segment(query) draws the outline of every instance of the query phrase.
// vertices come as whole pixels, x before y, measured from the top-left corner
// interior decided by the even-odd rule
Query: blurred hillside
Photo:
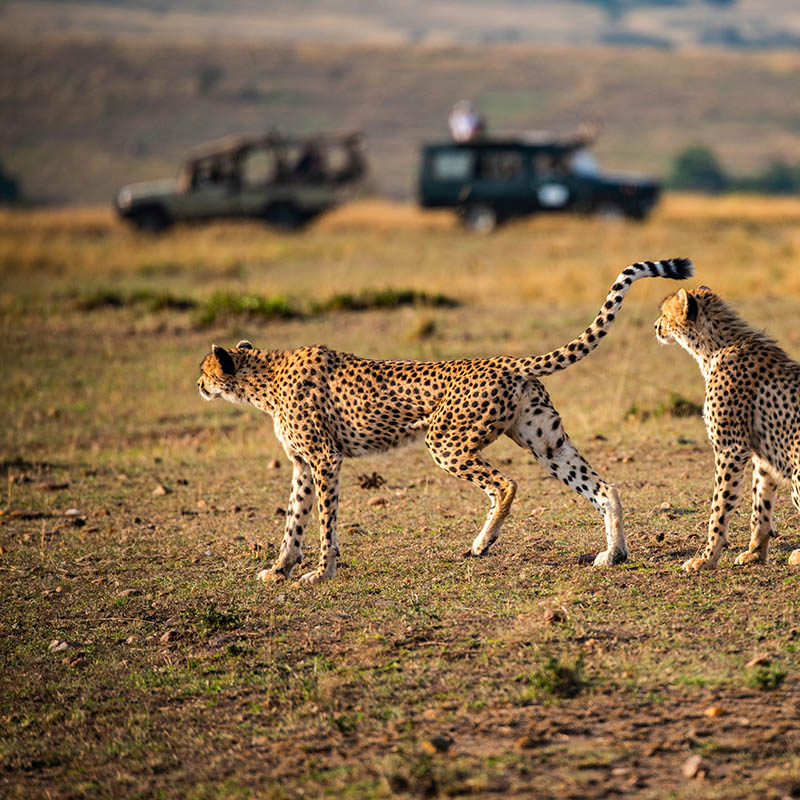
[[[39,34],[47,32],[110,35],[121,34],[166,39],[187,38],[304,41],[383,44],[463,44],[515,42],[628,45],[666,47],[705,46],[747,48],[800,48],[800,8],[794,0],[559,0],[451,0],[447,2],[417,0],[389,3],[371,3],[360,0],[228,0],[224,4],[203,0],[108,0],[102,2],[18,0],[0,4],[0,22],[7,30]]]
[[[276,125],[292,133],[360,128],[366,132],[377,190],[399,198],[411,196],[419,142],[447,135],[446,116],[455,98],[471,97],[488,118],[492,132],[548,127],[567,131],[584,119],[597,116],[604,124],[595,152],[606,167],[666,174],[677,151],[697,143],[711,146],[731,173],[751,173],[776,157],[791,163],[800,162],[800,107],[795,101],[800,53],[681,52],[519,44],[457,47],[178,41],[170,42],[134,37],[100,38],[86,35],[0,36],[0,158],[31,199],[55,202],[106,202],[121,183],[174,174],[185,151],[194,145],[232,132],[257,132]]]

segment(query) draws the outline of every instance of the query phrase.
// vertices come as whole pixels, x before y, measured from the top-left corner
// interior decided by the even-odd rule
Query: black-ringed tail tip
[[[686,279],[694,274],[694,266],[691,260],[686,258],[677,258],[666,260],[637,262],[628,266],[619,273],[594,321],[582,334],[565,345],[555,350],[527,359],[525,365],[531,375],[538,377],[548,375],[563,369],[580,360],[593,351],[606,335],[616,319],[624,298],[633,283],[643,278],[661,277],[679,280]]]

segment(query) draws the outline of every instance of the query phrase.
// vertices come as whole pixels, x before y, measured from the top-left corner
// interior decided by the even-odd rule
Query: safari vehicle
[[[656,204],[660,191],[658,183],[651,178],[602,172],[587,147],[589,140],[582,136],[562,140],[551,136],[532,136],[512,139],[479,139],[461,143],[448,142],[423,145],[418,189],[420,206],[431,208],[454,208],[466,229],[487,233],[508,219],[541,212],[568,211],[609,216],[624,216],[638,220],[646,218]]]
[[[176,178],[126,185],[117,194],[114,204],[119,216],[143,231],[157,233],[180,221],[199,221],[239,217],[262,219],[278,229],[291,230],[300,228],[327,210],[349,198],[367,172],[363,148],[363,137],[357,133],[337,136],[323,135],[305,138],[294,138],[271,132],[263,135],[250,137],[230,137],[204,146],[190,153]]]

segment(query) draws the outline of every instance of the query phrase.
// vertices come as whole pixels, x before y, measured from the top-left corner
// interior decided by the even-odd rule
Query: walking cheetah
[[[543,385],[537,378],[566,368],[592,352],[610,328],[632,283],[644,277],[686,278],[693,274],[693,266],[687,258],[634,264],[620,272],[594,322],[579,337],[552,352],[528,358],[499,357],[433,362],[367,360],[319,346],[307,346],[293,351],[258,350],[245,340],[229,351],[215,344],[200,366],[199,392],[207,401],[219,396],[231,402],[250,403],[273,417],[275,432],[293,466],[293,484],[286,515],[285,532],[276,562],[258,575],[263,580],[286,580],[302,558],[302,541],[316,492],[320,531],[320,557],[317,569],[302,576],[301,581],[312,583],[335,576],[338,551],[337,520],[340,466],[344,457],[385,451],[423,437],[431,456],[442,469],[481,488],[490,497],[490,510],[467,555],[483,556],[497,538],[515,495],[517,485],[482,458],[481,451],[503,433],[532,453],[556,477],[588,499],[603,515],[608,546],[593,559],[597,567],[626,561],[628,551],[622,527],[621,508],[616,489],[599,478],[570,441]]]
[[[655,326],[657,339],[664,344],[677,343],[695,358],[706,381],[704,419],[715,456],[715,482],[708,532],[708,542],[702,555],[685,561],[682,568],[688,572],[704,568],[715,568],[727,541],[727,532],[730,515],[738,504],[743,487],[743,475],[748,459],[753,463],[751,529],[749,548],[736,557],[737,565],[767,561],[770,538],[776,536],[772,524],[772,514],[777,484],[780,479],[791,479],[793,505],[800,512],[800,364],[791,359],[771,337],[748,326],[733,309],[706,286],[688,292],[683,289],[665,299]],[[800,554],[798,549],[790,557],[794,561]]]

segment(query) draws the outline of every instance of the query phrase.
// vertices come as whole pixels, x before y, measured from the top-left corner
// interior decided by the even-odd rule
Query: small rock
[[[518,750],[525,750],[532,749],[536,747],[538,743],[534,738],[528,735],[523,736],[518,738],[515,743],[515,748]]]
[[[165,496],[172,491],[162,484],[158,484],[153,490],[152,495],[155,496]]]
[[[795,549],[790,555],[788,559],[788,564],[791,566],[800,566],[800,549]]]
[[[209,639],[208,643],[209,647],[218,648],[236,641],[239,637],[235,634],[223,634]]]
[[[430,739],[423,741],[421,745],[422,749],[428,754],[433,755],[446,752],[452,747],[453,741],[449,736],[435,736]]]
[[[84,646],[79,642],[72,642],[65,640],[55,639],[50,642],[49,650],[54,653],[59,653],[64,652],[69,649],[79,649]]]
[[[143,594],[140,589],[134,588],[129,588],[119,592],[119,597],[129,597]]]
[[[178,637],[177,631],[171,629],[162,634],[159,640],[160,643],[165,644],[174,641]]]
[[[721,707],[717,705],[712,705],[704,710],[704,716],[709,717],[719,717],[725,714],[725,710]]]
[[[546,624],[551,625],[564,621],[565,616],[562,610],[560,609],[547,608],[544,612],[543,617]]]
[[[771,655],[766,652],[762,652],[753,657],[745,666],[749,669],[758,666],[768,666],[771,662]]]
[[[708,763],[698,755],[692,755],[683,763],[682,772],[685,777],[689,779],[697,779],[701,780],[708,776]]]
[[[64,511],[64,516],[69,517],[79,517],[82,515],[80,509],[72,507],[74,508],[69,508]]]
[[[388,502],[385,497],[379,496],[374,496],[369,498],[367,502],[367,506],[376,506],[374,507],[387,506]]]

